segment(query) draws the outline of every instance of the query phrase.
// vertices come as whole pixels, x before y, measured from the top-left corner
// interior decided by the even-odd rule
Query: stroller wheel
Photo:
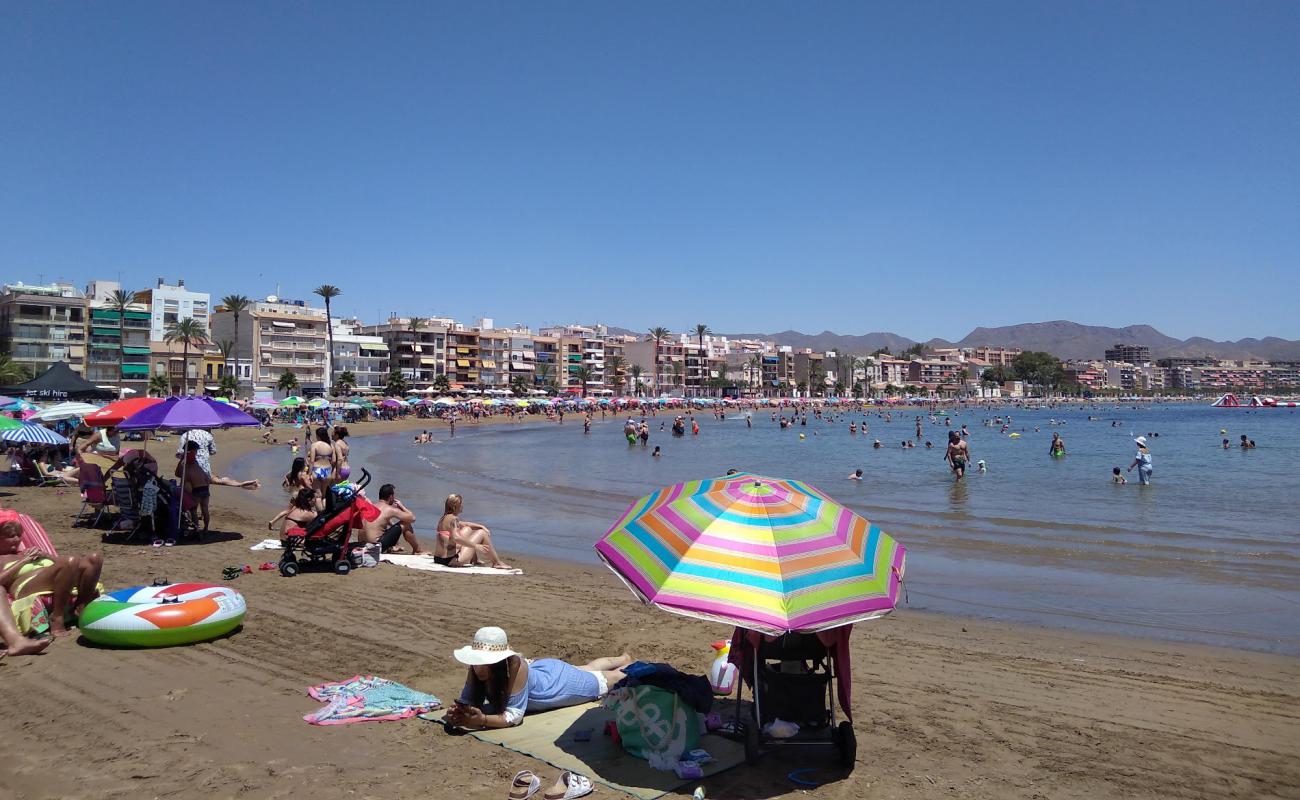
[[[287,577],[295,577],[299,572],[299,566],[295,560],[289,561],[282,561],[279,566],[279,570],[282,576]]]
[[[745,722],[744,731],[744,748],[746,763],[753,765],[757,763],[761,755],[760,740],[760,732],[756,721]]]
[[[351,565],[350,560],[345,557],[335,562],[334,567],[335,572],[340,575],[346,575],[350,573],[351,569]]]
[[[835,737],[841,766],[851,769],[854,765],[856,760],[856,737],[850,721],[842,721],[838,726],[835,732]]]

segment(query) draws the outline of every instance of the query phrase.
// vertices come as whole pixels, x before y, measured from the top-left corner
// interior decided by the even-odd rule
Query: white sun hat
[[[470,645],[455,650],[453,656],[461,663],[472,666],[494,664],[518,654],[509,648],[506,632],[498,627],[484,627],[477,630]]]
[[[1139,436],[1134,439],[1135,443],[1142,447],[1147,447],[1147,441],[1145,436]]]

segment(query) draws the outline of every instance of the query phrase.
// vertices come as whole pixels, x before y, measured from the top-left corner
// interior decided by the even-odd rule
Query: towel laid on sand
[[[260,542],[250,547],[249,549],[255,551],[262,550],[283,549],[281,541],[276,539],[265,539]]]
[[[382,554],[381,560],[393,564],[423,571],[481,575],[520,575],[524,572],[520,569],[497,569],[489,567],[474,566],[466,567],[451,567],[437,564],[431,556],[402,554],[390,554]]]
[[[308,689],[309,696],[327,704],[320,710],[304,716],[306,722],[317,725],[335,725],[369,721],[384,721],[404,719],[439,708],[442,702],[435,696],[417,691],[398,683],[371,675],[365,676],[358,675],[346,680],[322,684]]]

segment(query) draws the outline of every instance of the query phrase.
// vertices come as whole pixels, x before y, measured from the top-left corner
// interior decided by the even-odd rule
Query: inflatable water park
[[[1212,407],[1221,408],[1273,408],[1277,407],[1292,408],[1300,406],[1297,401],[1281,401],[1272,397],[1251,396],[1247,402],[1241,402],[1233,393],[1227,393],[1211,404]]]

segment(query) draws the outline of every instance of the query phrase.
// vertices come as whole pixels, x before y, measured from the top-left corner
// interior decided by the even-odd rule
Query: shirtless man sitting
[[[410,545],[411,553],[417,555],[427,554],[430,552],[422,547],[412,527],[416,517],[395,495],[395,488],[393,484],[385,484],[380,487],[378,501],[375,505],[379,508],[382,514],[386,513],[390,521],[379,540],[383,551],[399,553],[403,550],[395,545],[399,536]]]

